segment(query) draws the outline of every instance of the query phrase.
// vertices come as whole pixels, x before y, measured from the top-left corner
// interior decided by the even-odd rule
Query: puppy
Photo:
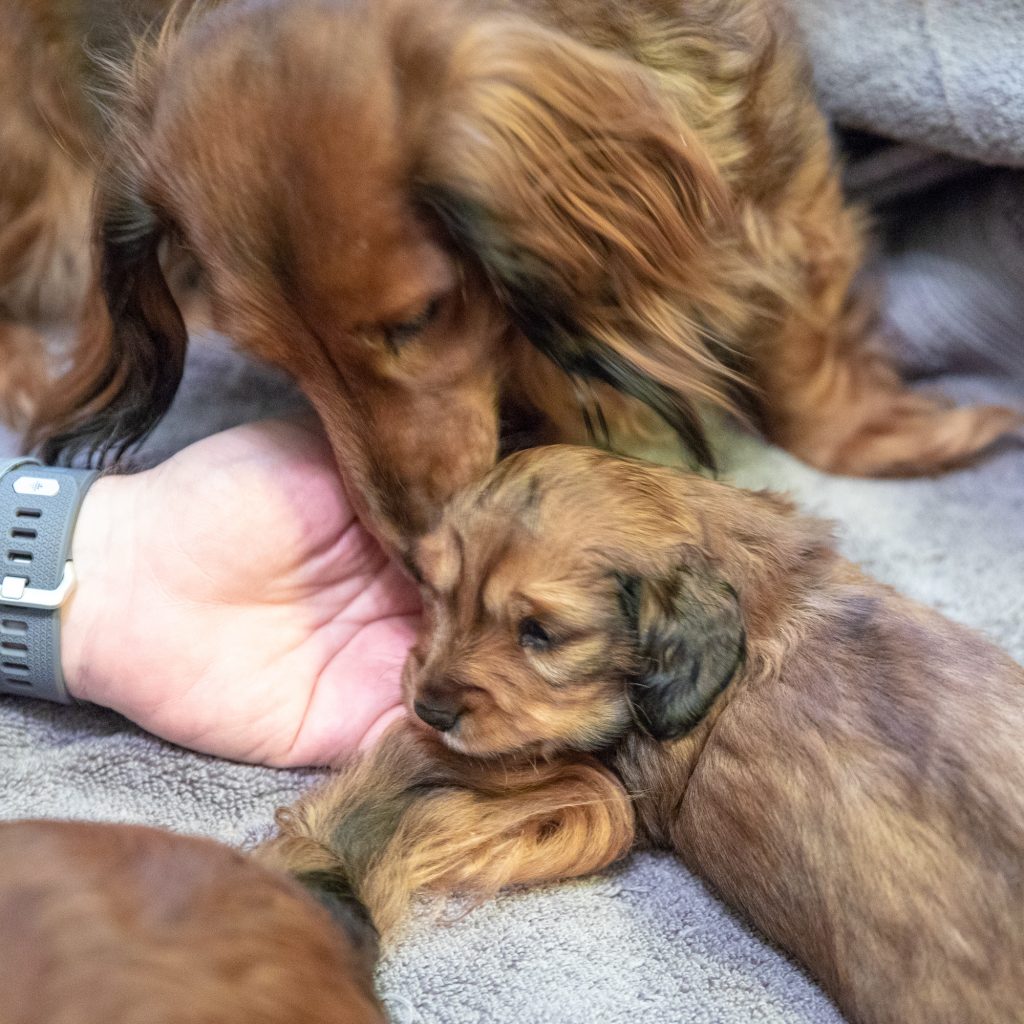
[[[589,870],[637,841],[672,850],[765,933],[803,962],[855,1024],[1007,1024],[1024,1019],[1024,670],[985,639],[870,579],[836,553],[827,523],[797,515],[789,502],[580,447],[554,447],[514,455],[450,505],[437,529],[416,545],[412,558],[423,587],[426,621],[406,669],[406,701],[437,734],[433,743],[407,735],[390,737],[391,756],[406,759],[407,788],[372,785],[370,765],[353,772],[286,818],[283,842],[321,843],[339,859],[335,869],[378,905],[380,880],[349,856],[354,805],[388,808],[380,819],[389,874],[406,891],[424,886],[491,891],[497,881],[536,881],[573,873],[573,846]],[[524,780],[536,760],[538,793],[500,781],[518,763]],[[553,786],[568,789],[563,811],[544,806]],[[458,753],[464,757],[457,779],[441,768]],[[589,830],[588,815],[615,823]],[[549,862],[536,849],[546,841],[553,852]],[[502,828],[476,827],[499,815]],[[616,793],[599,765],[622,785]],[[438,830],[416,829],[428,817]]]
[[[7,1024],[194,1024],[384,1024],[384,1013],[373,995],[371,973],[375,939],[356,902],[341,895],[333,903],[335,920],[294,883],[213,842],[140,827],[41,821],[0,824],[0,1018]]]
[[[407,912],[410,895],[420,892],[466,892],[481,898],[506,886],[555,880],[597,871],[626,854],[634,843],[636,816],[618,777],[596,758],[575,754],[543,760],[515,758],[472,758],[457,754],[440,742],[434,731],[403,721],[392,727],[372,751],[347,765],[324,786],[277,814],[278,834],[254,852],[258,861],[302,879],[306,886],[329,897],[338,888],[366,908],[380,936],[391,937]]]
[[[871,312],[852,292],[864,249],[861,218],[843,203],[825,122],[813,101],[806,67],[782,14],[770,0],[641,0],[267,0],[193,6],[186,0],[155,45],[143,47],[123,80],[99,191],[97,288],[109,313],[87,326],[71,375],[54,390],[35,427],[48,459],[85,449],[115,453],[145,435],[169,406],[181,376],[187,334],[157,257],[162,240],[177,238],[201,261],[219,326],[244,349],[293,373],[320,413],[364,519],[394,548],[429,525],[452,492],[487,472],[510,437],[611,444],[630,453],[678,441],[709,462],[697,410],[706,402],[745,411],[769,438],[828,471],[866,475],[930,473],[967,459],[1022,419],[1004,408],[949,409],[907,390],[875,345]]]
[[[835,552],[827,525],[795,515],[791,506],[775,498],[585,450],[560,448],[513,459],[453,506],[442,527],[415,550],[432,623],[413,654],[407,681],[409,701],[454,749],[477,755],[516,750],[600,749],[632,794],[641,829],[650,840],[675,850],[768,935],[804,962],[852,1020],[869,1022],[1024,1021],[1024,670],[986,640],[869,579]]]

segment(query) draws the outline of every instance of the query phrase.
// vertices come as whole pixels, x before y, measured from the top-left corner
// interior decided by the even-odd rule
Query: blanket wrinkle
[[[935,23],[933,0],[920,0],[921,6],[922,24],[928,51],[934,59],[935,72],[939,87],[939,95],[951,124],[959,131],[963,132],[973,140],[973,135],[969,128],[965,129],[960,123],[956,108],[951,101],[946,60],[942,36]]]

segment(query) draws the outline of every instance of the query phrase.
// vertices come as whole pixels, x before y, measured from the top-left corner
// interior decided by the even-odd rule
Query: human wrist
[[[68,693],[77,700],[106,703],[99,691],[115,684],[119,648],[117,627],[122,623],[124,609],[130,606],[130,558],[136,478],[128,476],[107,476],[95,481],[86,495],[79,513],[72,540],[71,556],[75,569],[76,585],[61,611],[60,656]]]

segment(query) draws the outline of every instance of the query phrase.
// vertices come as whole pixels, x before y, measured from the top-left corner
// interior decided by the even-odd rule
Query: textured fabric
[[[1024,166],[1024,26],[1024,5],[1015,0],[786,0],[796,15],[811,52],[817,86],[824,105],[840,123],[985,162]]]
[[[884,274],[887,313],[907,368],[916,374],[929,376],[952,370],[994,373],[1024,380],[1024,171],[997,171],[964,176],[904,209],[898,225],[892,232]]]

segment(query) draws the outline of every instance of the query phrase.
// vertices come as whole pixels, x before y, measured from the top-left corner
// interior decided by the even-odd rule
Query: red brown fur
[[[372,950],[357,931],[351,939],[309,895],[292,881],[217,843],[140,827],[38,821],[0,824],[0,997],[4,1024],[104,1024],[136,1022],[169,1024],[383,1024],[385,1017],[372,992]]]
[[[90,148],[91,112],[81,99],[81,49],[62,4],[5,0],[0,3],[0,159],[0,402],[5,419],[23,422],[30,413],[50,371],[39,327],[52,322],[67,322],[78,315],[89,274],[89,209],[94,176]]]
[[[573,845],[589,870],[637,842],[671,849],[771,938],[802,961],[855,1024],[1007,1024],[1024,1018],[1024,670],[987,640],[869,578],[836,553],[827,524],[797,515],[787,501],[587,449],[560,447],[514,455],[451,505],[438,528],[414,550],[428,617],[405,676],[408,703],[439,730],[432,743],[391,736],[384,747],[420,742],[422,755],[400,811],[376,790],[371,766],[341,776],[285,827],[315,844],[342,850],[353,840],[343,807],[391,806],[389,922],[399,896],[421,886],[493,889],[481,843],[501,837],[499,874],[514,882],[573,875]],[[566,784],[593,756],[618,783],[591,791],[619,830],[592,837],[585,818],[552,819],[560,856],[547,865],[533,857],[533,811],[531,791],[493,789],[493,778],[537,762],[545,788]],[[463,806],[460,785],[475,791],[474,801],[501,802],[502,830],[474,833],[478,812]],[[421,835],[402,826],[426,815],[443,826],[430,843],[430,860],[445,871],[419,872]],[[461,753],[460,782],[418,786],[440,762],[451,777],[454,752]],[[339,868],[360,891],[361,867],[342,863]],[[520,835],[526,848],[521,871],[514,853]]]
[[[20,427],[39,414],[38,405],[67,363],[67,328],[77,324],[84,336],[100,340],[99,351],[85,350],[76,359],[75,374],[99,374],[109,353],[109,324],[94,276],[91,219],[94,192],[108,139],[108,103],[117,67],[128,59],[137,40],[155,31],[174,4],[174,0],[0,0],[0,417]],[[192,319],[199,319],[202,310],[187,285],[194,269],[181,252],[173,251],[163,258],[177,295],[185,297]]]
[[[292,372],[317,407],[363,513],[383,538],[397,545],[429,524],[451,492],[486,472],[499,452],[504,414],[530,421],[533,439],[585,441],[591,433],[631,452],[666,443],[667,423],[699,454],[706,454],[696,413],[704,403],[748,408],[767,436],[820,468],[851,474],[930,473],[964,460],[1021,422],[1019,414],[1001,408],[950,409],[908,391],[878,349],[868,310],[852,292],[864,249],[861,218],[843,203],[828,135],[784,15],[766,0],[640,0],[350,0],[226,2],[169,27],[156,45],[143,47],[127,76],[100,193],[99,278],[113,319],[84,331],[78,364],[40,415],[36,435],[50,434],[49,456],[85,447],[116,450],[145,434],[170,403],[179,378],[187,336],[156,259],[162,239],[179,236],[205,266],[219,325],[245,349]]]

